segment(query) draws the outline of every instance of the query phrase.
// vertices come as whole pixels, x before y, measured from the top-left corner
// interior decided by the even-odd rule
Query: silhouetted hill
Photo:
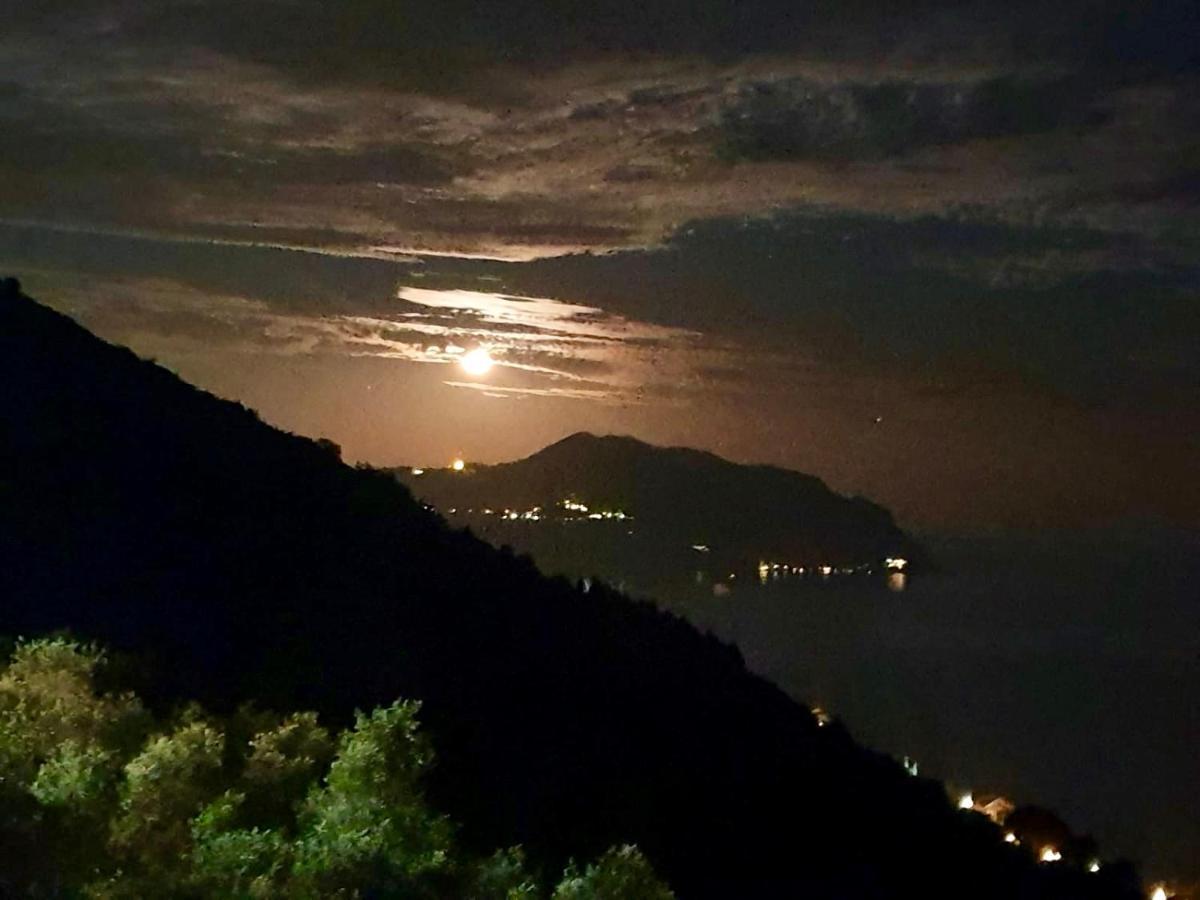
[[[264,426],[252,412],[189,387],[161,368],[109,344],[10,289],[0,306],[0,633],[29,635],[62,627],[151,657],[151,685],[161,698],[196,697],[217,709],[247,695],[276,708],[312,707],[343,723],[351,712],[404,696],[424,699],[423,719],[440,753],[434,800],[466,826],[465,839],[482,847],[523,841],[537,860],[553,863],[568,850],[588,856],[617,841],[636,841],[683,897],[1136,897],[1120,866],[1091,875],[1072,865],[1038,866],[1026,849],[1009,847],[984,817],[954,811],[937,783],[908,777],[895,762],[858,747],[837,724],[819,729],[812,714],[745,670],[738,653],[666,614],[598,587],[585,593],[442,523],[387,474],[345,467],[329,447]]]
[[[864,498],[839,496],[814,476],[765,465],[739,465],[695,449],[654,447],[629,437],[576,433],[518,461],[493,466],[469,464],[461,472],[450,468],[395,468],[396,476],[424,501],[493,542],[531,553],[544,570],[579,576],[599,575],[615,583],[627,581],[651,592],[675,579],[691,581],[696,570],[717,582],[730,576],[754,577],[760,562],[804,570],[809,576],[826,566],[836,571],[883,572],[887,559],[903,559],[908,573],[928,568],[927,555],[896,526],[889,512]]]

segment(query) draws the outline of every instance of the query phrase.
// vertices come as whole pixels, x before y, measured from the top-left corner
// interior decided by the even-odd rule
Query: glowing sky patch
[[[643,340],[666,339],[697,333],[641,322],[631,321],[593,306],[541,297],[522,296],[457,289],[436,290],[407,286],[398,291],[399,298],[412,304],[472,316],[480,322],[500,326],[524,326],[565,336],[587,337],[605,340]]]
[[[460,361],[461,368],[468,374],[475,376],[485,376],[493,367],[494,361],[486,348],[480,347],[472,350],[465,354]]]

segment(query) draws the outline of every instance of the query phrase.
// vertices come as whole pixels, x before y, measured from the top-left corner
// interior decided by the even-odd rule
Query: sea
[[[839,719],[863,744],[918,764],[920,773],[945,781],[951,792],[993,793],[1055,810],[1077,833],[1090,833],[1099,841],[1103,857],[1139,860],[1145,878],[1200,881],[1200,534],[1132,528],[1114,532],[919,536],[939,564],[937,573],[891,580],[861,576],[821,578],[769,577],[719,588],[697,583],[659,594],[659,601],[740,648],[749,668],[773,681],[797,699]]]

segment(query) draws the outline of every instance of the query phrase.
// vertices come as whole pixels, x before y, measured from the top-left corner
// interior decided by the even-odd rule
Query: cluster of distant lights
[[[633,518],[621,510],[592,510],[588,505],[571,498],[567,498],[559,502],[559,507],[568,512],[582,514],[577,517],[569,516],[565,518],[581,518],[585,517],[590,520],[618,520],[622,521]]]
[[[572,499],[566,499],[557,504],[561,509],[570,513],[577,513],[581,515],[570,515],[558,517],[563,521],[574,521],[579,519],[598,520],[616,520],[621,521],[632,520],[631,516],[620,510],[592,511],[589,506]],[[486,516],[499,515],[500,518],[512,521],[522,520],[527,521],[538,521],[549,518],[541,506],[536,506],[531,509],[523,510],[513,510],[508,508],[498,511],[491,508],[483,508],[480,513]],[[449,508],[448,513],[457,514],[457,508]],[[474,513],[475,509],[468,509],[467,513]]]
[[[998,826],[1002,826],[1008,812],[1012,808],[1010,803],[1002,798],[998,798],[1001,808],[997,810],[996,801],[988,805],[978,805],[972,792],[966,791],[958,796],[956,803],[957,809],[978,813],[986,816]],[[1045,865],[1063,861],[1063,854],[1057,847],[1048,844],[1041,847],[1037,854],[1037,860]],[[833,722],[832,716],[821,707],[812,707],[810,711],[818,728],[825,728]],[[1164,884],[1157,884],[1151,892],[1148,900],[1169,900],[1173,895],[1168,893]],[[919,767],[917,761],[905,755],[901,764],[908,775],[918,777]],[[1015,832],[1006,830],[1003,837],[1004,842],[1015,847],[1022,844]],[[1098,873],[1102,867],[1101,861],[1094,858],[1088,861],[1086,868],[1089,873]]]
[[[957,806],[960,810],[976,812],[987,816],[999,825],[1003,825],[1003,818],[996,815],[986,807],[977,804],[972,792],[965,792],[958,797]],[[1038,861],[1045,864],[1057,863],[1063,861],[1063,854],[1057,847],[1049,844],[1042,846],[1036,853]],[[1150,900],[1169,900],[1169,896],[1164,885],[1160,884],[1155,886],[1150,895]],[[1013,846],[1021,846],[1021,841],[1015,832],[1009,830],[1004,833],[1003,841]],[[1085,867],[1089,873],[1099,873],[1103,864],[1097,859],[1090,859]],[[905,768],[908,769],[909,759],[905,757]],[[909,772],[915,775],[915,768]]]
[[[865,563],[854,566],[844,566],[836,567],[828,564],[804,565],[760,560],[757,567],[757,572],[760,583],[765,584],[773,578],[814,574],[826,578],[836,575],[873,574],[876,570],[874,565]],[[889,577],[889,585],[903,589],[905,570],[908,566],[908,560],[897,557],[888,557],[883,562],[883,568]],[[707,545],[693,545],[693,549],[699,552],[709,552]],[[898,579],[893,586],[891,579]]]
[[[463,472],[466,468],[466,463],[464,459],[460,458],[456,458],[451,461],[447,467],[456,472]],[[410,469],[411,474],[415,476],[425,475],[426,469],[422,467],[414,467]]]
[[[496,510],[492,508],[483,508],[480,513],[486,516],[497,516],[503,520],[516,521],[520,520],[527,521],[540,521],[544,517],[542,507],[536,506],[531,509],[525,510],[514,510],[507,508]],[[458,509],[453,507],[446,510],[450,514],[457,514]],[[474,513],[475,509],[468,509],[466,513]]]
[[[580,515],[567,515],[559,517],[561,521],[575,521],[581,519],[597,521],[613,520],[618,521],[630,521],[634,518],[622,510],[595,510],[571,497],[558,502],[558,506],[565,512]],[[479,513],[486,516],[498,515],[502,519],[510,521],[527,521],[538,522],[549,518],[540,505],[524,510],[482,508]],[[466,462],[460,458],[456,458],[446,467],[455,472],[463,472],[466,468]],[[426,468],[414,467],[409,470],[413,476],[425,475]],[[457,514],[458,508],[449,508],[446,513]],[[469,514],[475,514],[475,509],[465,510]]]

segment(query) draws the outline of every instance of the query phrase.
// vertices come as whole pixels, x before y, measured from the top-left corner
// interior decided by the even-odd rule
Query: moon
[[[481,376],[487,374],[495,364],[487,350],[482,347],[477,347],[466,354],[461,358],[460,365],[467,374],[474,376]]]

